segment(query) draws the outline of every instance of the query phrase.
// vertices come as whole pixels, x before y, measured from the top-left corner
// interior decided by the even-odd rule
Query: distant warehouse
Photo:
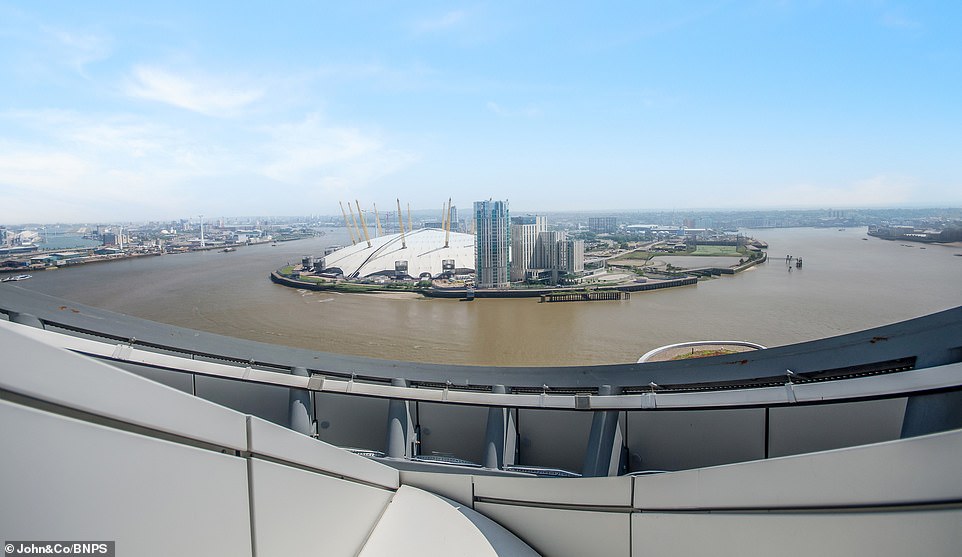
[[[391,234],[370,239],[370,246],[363,240],[354,245],[340,249],[323,257],[317,270],[327,273],[337,273],[349,278],[365,278],[375,276],[386,276],[394,278],[417,278],[428,275],[436,277],[446,273],[455,274],[468,274],[474,272],[474,235],[452,232],[447,235],[444,230],[436,228],[422,228],[403,234]]]

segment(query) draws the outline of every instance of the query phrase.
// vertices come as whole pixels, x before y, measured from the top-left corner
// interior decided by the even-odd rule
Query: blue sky
[[[962,3],[865,1],[624,2],[384,3],[320,2],[169,2],[152,6],[134,2],[0,2],[0,223],[162,219],[208,216],[336,214],[338,199],[389,206],[397,196],[417,208],[439,208],[449,196],[461,207],[488,197],[509,199],[513,210],[962,206]]]

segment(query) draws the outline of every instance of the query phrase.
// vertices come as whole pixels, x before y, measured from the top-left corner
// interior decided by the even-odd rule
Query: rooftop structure
[[[109,524],[108,537],[135,554],[292,554],[431,555],[454,554],[582,556],[694,555],[955,555],[962,542],[962,353],[962,307],[865,331],[786,346],[693,360],[615,365],[544,368],[422,364],[346,356],[252,342],[144,321],[8,285],[0,289],[0,347],[6,358],[0,374],[0,438],[7,454],[0,476],[0,534],[7,539],[62,539]]]
[[[444,230],[435,228],[423,228],[400,234],[392,234],[371,238],[369,247],[367,242],[359,242],[354,245],[345,247],[324,256],[320,262],[321,269],[329,272],[335,271],[352,278],[362,278],[380,275],[417,277],[424,275],[438,276],[446,270],[445,261],[452,269],[470,272],[474,264],[474,239],[472,235],[454,232],[447,234]]]

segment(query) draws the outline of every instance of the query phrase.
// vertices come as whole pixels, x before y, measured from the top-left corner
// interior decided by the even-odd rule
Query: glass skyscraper
[[[509,209],[507,201],[486,200],[474,202],[476,287],[481,288],[507,288],[510,283],[510,272],[511,246]]]

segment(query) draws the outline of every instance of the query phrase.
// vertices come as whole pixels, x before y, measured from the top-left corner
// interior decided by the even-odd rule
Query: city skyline
[[[0,75],[6,85],[0,95],[0,223],[169,220],[197,214],[254,215],[337,214],[337,199],[392,200],[399,196],[422,208],[454,195],[465,204],[479,198],[509,199],[516,213],[582,210],[743,209],[961,206],[962,196],[959,138],[962,41],[956,34],[962,8],[861,1],[840,6],[797,2],[762,2],[735,6],[703,3],[661,7],[610,4],[602,7],[421,4],[414,7],[280,4],[269,8],[173,3],[160,8],[107,3],[88,7],[57,1],[40,6],[0,3]]]

